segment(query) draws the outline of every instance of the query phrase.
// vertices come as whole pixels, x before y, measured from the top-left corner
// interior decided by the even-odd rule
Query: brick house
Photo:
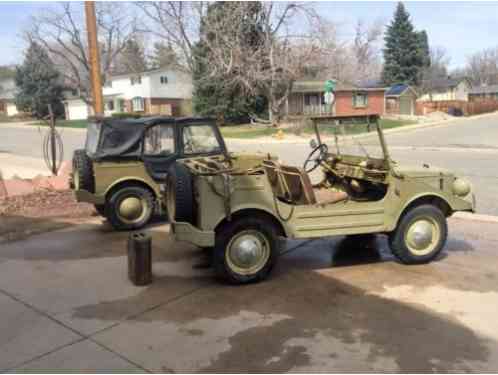
[[[381,115],[385,113],[385,93],[387,88],[376,85],[354,85],[342,83],[338,83],[335,90],[335,102],[332,106],[325,103],[324,93],[325,81],[296,81],[293,86],[293,89],[285,105],[285,113],[289,116],[304,116],[329,114],[346,115],[359,115],[369,113],[377,113]]]
[[[103,88],[104,104],[104,116],[111,116],[115,113],[126,112],[134,112],[149,115],[160,115],[187,116],[192,114],[192,92],[193,88],[191,75],[179,69],[157,69],[135,74],[114,75],[108,78]],[[79,98],[70,94],[65,101],[66,119],[85,119],[90,115],[92,110]]]

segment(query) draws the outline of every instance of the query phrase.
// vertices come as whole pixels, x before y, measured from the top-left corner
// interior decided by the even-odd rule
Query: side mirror
[[[310,145],[311,149],[315,149],[319,146],[318,145],[315,139],[311,139],[310,141]]]

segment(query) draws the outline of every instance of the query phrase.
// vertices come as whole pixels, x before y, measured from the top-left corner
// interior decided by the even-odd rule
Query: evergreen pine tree
[[[423,30],[419,32],[418,31],[417,35],[419,43],[419,50],[420,56],[422,63],[422,67],[426,68],[430,67],[431,63],[430,52],[428,38],[427,34],[425,30]]]
[[[146,71],[148,67],[147,61],[145,55],[144,49],[139,42],[135,39],[129,39],[126,43],[125,47],[118,57],[114,71],[119,74],[128,73],[138,73]]]
[[[260,114],[265,111],[267,104],[263,97],[246,95],[238,87],[227,87],[225,79],[209,77],[207,64],[210,64],[209,49],[203,40],[214,37],[208,34],[205,25],[209,24],[210,20],[217,19],[216,23],[225,22],[229,33],[231,20],[226,16],[228,7],[241,6],[237,3],[217,2],[209,5],[207,14],[201,22],[200,34],[202,39],[195,45],[193,52],[194,64],[193,80],[194,86],[193,104],[195,112],[203,115],[214,116],[222,120],[246,117],[252,113]],[[255,2],[242,21],[246,36],[244,42],[248,48],[253,48],[261,39],[260,27],[257,23],[257,16],[261,6],[260,2]]]
[[[158,68],[173,67],[178,66],[178,58],[176,53],[170,44],[167,45],[162,42],[156,42],[153,46],[153,51],[151,57],[151,66],[154,68]]]
[[[48,113],[48,104],[52,104],[52,109],[55,115],[58,116],[64,113],[62,87],[60,74],[54,67],[54,65],[47,53],[42,47],[34,42],[32,42],[27,50],[23,64],[16,68],[15,82],[18,89],[16,96],[16,105],[21,110],[29,113],[38,118],[45,117]]]
[[[394,83],[401,82],[408,83],[414,85],[418,84],[419,72],[424,65],[424,52],[420,51],[426,48],[428,55],[428,47],[427,36],[425,32],[419,34],[414,29],[410,17],[403,4],[399,2],[396,9],[393,20],[388,27],[385,37],[384,60],[384,66],[382,74],[383,82],[389,85]]]

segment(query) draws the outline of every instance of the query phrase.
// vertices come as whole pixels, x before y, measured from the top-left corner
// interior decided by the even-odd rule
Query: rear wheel
[[[105,215],[114,228],[120,230],[133,230],[141,228],[148,223],[154,211],[154,198],[152,193],[146,188],[138,186],[126,186],[114,192],[113,192],[106,205]]]
[[[393,254],[405,264],[420,264],[429,262],[438,256],[446,243],[447,235],[447,223],[444,215],[439,208],[432,205],[422,205],[412,209],[402,217],[396,230],[389,235],[389,243]]]
[[[217,233],[213,256],[213,264],[217,275],[230,283],[241,284],[259,281],[265,279],[269,274],[278,259],[280,248],[278,235],[278,231],[274,224],[267,220],[257,217],[242,217],[226,223]]]
[[[93,193],[95,187],[93,169],[92,160],[89,158],[84,149],[79,149],[74,151],[73,158],[73,172],[75,187],[76,191],[81,189]]]

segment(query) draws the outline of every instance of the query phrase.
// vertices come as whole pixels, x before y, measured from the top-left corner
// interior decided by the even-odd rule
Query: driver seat
[[[274,194],[278,198],[296,205],[323,205],[335,203],[348,199],[348,193],[341,191],[335,191],[325,188],[314,188],[307,173],[303,169],[292,166],[280,165],[277,161],[265,160],[263,164]]]

